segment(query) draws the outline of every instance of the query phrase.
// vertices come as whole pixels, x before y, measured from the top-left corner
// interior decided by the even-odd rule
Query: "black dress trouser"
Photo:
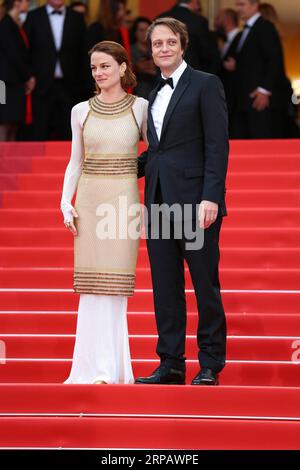
[[[33,100],[32,104],[33,108],[33,121],[32,128],[33,140],[41,141],[50,140],[58,140],[67,141],[72,139],[71,126],[71,109],[75,102],[72,93],[69,91],[64,79],[54,79],[51,87],[45,94],[41,95],[33,94]]]
[[[184,260],[186,260],[191,276],[197,301],[198,315],[197,341],[199,350],[198,359],[201,368],[207,367],[217,372],[221,371],[225,365],[226,343],[226,320],[221,298],[218,268],[219,262],[219,235],[223,217],[219,215],[214,224],[204,231],[204,243],[202,249],[192,250],[187,250],[186,245],[187,240],[184,236],[180,239],[174,238],[174,222],[171,222],[171,239],[163,239],[160,234],[158,239],[151,238],[151,226],[149,226],[149,235],[147,239],[147,246],[150,263],[152,280],[156,321],[159,336],[156,351],[161,360],[161,364],[185,370],[186,301],[185,295]],[[158,183],[155,202],[159,205],[162,201],[160,184]],[[194,226],[199,221],[193,220]]]

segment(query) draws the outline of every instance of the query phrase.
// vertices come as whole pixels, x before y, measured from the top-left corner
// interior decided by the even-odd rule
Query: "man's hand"
[[[262,111],[269,107],[269,96],[257,90],[254,90],[250,95],[251,98],[254,98],[252,105],[253,108],[258,111]]]
[[[199,209],[199,214],[198,212],[199,224],[200,228],[204,228],[205,229],[207,228],[214,223],[217,217],[218,211],[218,204],[208,201],[204,200],[200,202]]]

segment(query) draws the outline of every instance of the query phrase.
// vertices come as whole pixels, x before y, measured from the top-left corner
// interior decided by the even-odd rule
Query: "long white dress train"
[[[126,314],[127,310],[127,297],[123,296],[117,296],[85,294],[81,294],[79,302],[76,337],[73,358],[72,368],[69,377],[63,384],[91,384],[98,380],[102,380],[110,384],[127,384],[134,383],[134,379],[132,370],[128,336],[127,318]]]

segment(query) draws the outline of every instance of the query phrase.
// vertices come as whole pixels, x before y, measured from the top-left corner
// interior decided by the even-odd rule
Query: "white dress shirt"
[[[237,35],[240,31],[240,29],[238,28],[236,28],[227,33],[227,37],[226,41],[223,46],[221,54],[222,58],[225,57],[225,56],[231,45],[233,41]]]
[[[245,28],[240,39],[239,43],[237,47],[237,51],[239,52],[242,48],[247,37],[250,31],[250,30],[261,15],[259,12],[255,14],[250,18],[248,20],[245,24],[245,26],[250,26],[247,28]]]
[[[61,47],[62,43],[63,35],[64,22],[66,14],[66,10],[65,6],[59,9],[63,14],[51,14],[55,9],[47,3],[46,7],[53,36],[55,47],[58,52]],[[55,69],[54,78],[63,78],[63,74],[59,60],[57,60]]]
[[[160,140],[163,123],[164,117],[173,93],[181,76],[187,67],[187,63],[183,60],[179,67],[174,71],[170,77],[173,79],[174,88],[172,89],[170,85],[166,84],[159,90],[153,103],[151,108],[151,112],[153,119],[154,124],[157,134],[159,140]],[[161,73],[162,78],[166,79],[168,77],[164,77]]]

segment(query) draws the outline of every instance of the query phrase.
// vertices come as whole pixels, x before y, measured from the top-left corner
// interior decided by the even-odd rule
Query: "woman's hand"
[[[75,209],[73,207],[71,210],[71,217],[68,217],[68,219],[64,221],[64,223],[67,229],[75,236],[77,236],[78,235],[77,230],[74,223],[74,218],[78,218],[78,215]]]
[[[230,57],[227,57],[229,58],[225,61],[223,61],[223,65],[226,70],[230,72],[234,72],[236,69],[236,60],[234,58]]]
[[[32,76],[29,80],[25,82],[25,94],[27,95],[31,93],[34,89],[36,84],[36,81],[35,77]]]

